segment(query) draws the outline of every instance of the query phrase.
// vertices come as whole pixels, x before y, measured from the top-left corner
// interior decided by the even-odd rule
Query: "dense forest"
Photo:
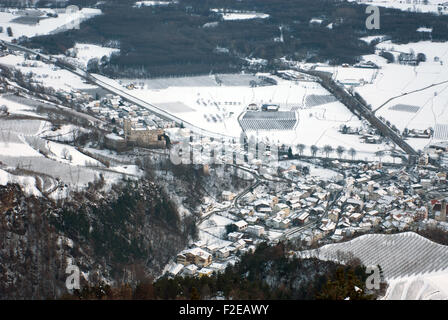
[[[71,200],[52,201],[47,199],[26,196],[17,185],[0,186],[0,299],[48,299],[57,298],[66,291],[65,284],[65,269],[70,258],[88,277],[89,281],[94,283],[100,279],[109,279],[116,282],[124,281],[131,284],[151,276],[159,274],[172,257],[185,247],[189,240],[196,237],[196,225],[193,217],[186,217],[181,220],[176,208],[163,191],[150,181],[124,182],[121,186],[116,185],[106,194],[97,191],[105,182],[101,179],[90,184],[88,190],[73,194]]]
[[[364,36],[376,34],[386,35],[397,42],[405,42],[429,39],[431,35],[415,31],[421,26],[433,27],[432,41],[448,40],[448,17],[381,8],[381,30],[367,30],[365,26],[366,15],[365,6],[350,2],[331,0],[209,0],[205,1],[191,0],[180,0],[176,5],[133,8],[134,0],[110,0],[99,5],[104,14],[82,23],[80,30],[74,30],[63,33],[33,38],[28,44],[34,47],[44,47],[49,53],[62,53],[76,42],[85,42],[120,47],[121,54],[113,57],[109,63],[101,67],[101,72],[110,76],[153,77],[175,75],[184,75],[238,71],[249,67],[245,58],[260,58],[268,60],[267,69],[271,68],[276,59],[283,57],[303,61],[327,61],[334,64],[356,62],[361,55],[373,53],[374,47],[358,39]],[[209,9],[222,8],[270,14],[268,19],[226,21],[217,13]],[[93,5],[95,1],[83,0],[73,0],[72,3],[82,6]],[[310,24],[312,18],[322,19],[322,24]],[[281,26],[284,40],[279,41]],[[203,25],[218,22],[208,27]]]
[[[285,244],[270,246],[264,243],[258,246],[254,254],[245,254],[238,263],[227,268],[224,273],[218,274],[214,273],[211,277],[196,278],[192,277],[176,277],[172,279],[164,277],[154,281],[148,279],[135,286],[125,284],[117,287],[111,287],[102,283],[92,286],[85,285],[81,290],[77,290],[71,295],[64,296],[65,299],[190,299],[212,299],[219,296],[228,299],[320,299],[341,300],[348,297],[352,300],[368,300],[376,298],[376,292],[367,293],[365,286],[366,278],[365,268],[355,258],[345,266],[331,262],[314,259],[305,259],[289,258]]]

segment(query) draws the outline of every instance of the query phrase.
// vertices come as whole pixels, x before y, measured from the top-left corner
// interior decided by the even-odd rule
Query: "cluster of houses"
[[[369,61],[363,62],[365,61],[357,63],[353,66],[356,68],[371,69],[380,69],[380,67],[378,65],[371,61]]]
[[[199,241],[177,255],[176,260],[167,271],[171,275],[209,276],[214,272],[222,272],[228,264],[236,263],[238,255],[253,251],[260,241],[278,241],[282,239],[290,239],[291,230],[301,230],[293,235],[309,246],[340,241],[357,233],[402,231],[411,229],[420,222],[430,219],[440,222],[446,222],[447,198],[437,198],[428,200],[426,194],[429,188],[446,185],[446,172],[420,167],[412,169],[392,167],[384,167],[379,163],[348,163],[341,161],[331,161],[332,169],[343,174],[344,179],[330,181],[322,177],[309,175],[298,166],[293,164],[286,168],[277,171],[283,181],[280,189],[276,182],[260,185],[244,194],[235,206],[234,201],[237,196],[234,192],[226,190],[222,191],[220,203],[216,203],[215,207],[227,208],[224,213],[232,218],[232,231],[217,236],[222,237],[223,242],[210,243]],[[100,98],[74,90],[70,92],[59,91],[58,95],[78,104],[85,111],[114,126],[123,128],[123,134],[107,135],[112,145],[126,144],[130,141],[136,145],[162,147],[166,145],[164,129],[173,127],[174,123],[168,122],[155,117],[147,110],[122,100],[119,96],[108,94]],[[352,128],[345,125],[339,129],[344,134],[360,134],[366,143],[379,143],[374,131]],[[201,140],[193,143],[206,149],[220,142]],[[278,105],[261,105],[261,110],[267,112],[278,112]],[[435,152],[448,153],[448,145],[433,145]],[[248,107],[258,111],[258,105],[252,104]]]
[[[84,112],[92,115],[107,125],[117,128],[123,128],[120,140],[118,135],[120,130],[115,130],[116,135],[108,135],[106,138],[106,145],[111,148],[116,149],[122,149],[129,144],[145,147],[164,148],[166,144],[164,133],[164,129],[176,126],[173,122],[163,120],[151,114],[148,110],[123,100],[119,95],[107,94],[101,97],[99,93],[88,93],[84,91],[75,89],[66,90],[58,89],[55,93],[56,97],[64,101],[67,101],[76,105]],[[23,67],[38,67],[40,58],[38,55],[24,54],[25,59],[20,65]],[[50,76],[47,74],[36,74],[33,79],[46,78]],[[56,70],[60,67],[55,66],[51,66],[52,70]],[[10,54],[6,50],[3,54]]]
[[[396,231],[412,230],[418,223],[430,219],[446,222],[446,205],[441,204],[443,200],[432,199],[429,203],[424,196],[425,192],[432,186],[446,184],[446,173],[421,169],[414,173],[410,173],[403,169],[396,169],[372,168],[372,165],[359,165],[364,167],[355,174],[347,178],[342,195],[329,210],[327,216],[321,220],[320,226],[313,230],[308,230],[302,233],[301,237],[309,246],[314,241],[326,238],[326,242],[340,241],[346,237],[350,237],[357,233],[376,232],[386,233]],[[349,171],[356,172],[353,168]]]
[[[266,112],[275,112],[279,111],[280,107],[278,104],[262,104],[260,108],[256,103],[252,103],[247,106],[249,107],[245,108],[249,111],[261,111],[259,110]]]
[[[378,144],[382,143],[383,139],[379,136],[376,133],[375,129],[371,128],[352,127],[344,124],[340,126],[339,131],[340,133],[344,134],[359,135],[362,142],[369,144]]]
[[[91,112],[101,119],[123,127],[126,119],[130,120],[133,126],[138,127],[172,127],[174,124],[160,119],[151,114],[149,111],[126,101],[123,101],[121,97],[113,94],[106,94],[105,96],[99,99],[90,101],[91,102],[84,106],[87,112]]]
[[[403,132],[403,136],[405,137],[420,138],[429,139],[434,135],[434,131],[432,128],[422,129],[409,129],[405,128]]]
[[[446,186],[447,173],[420,166],[415,167],[411,170],[397,166],[384,166],[380,163],[346,163],[342,161],[334,161],[330,163],[333,170],[344,173],[345,178],[331,181],[314,176],[304,175],[298,166],[292,165],[279,171],[281,175],[291,181],[279,189],[273,184],[261,185],[246,194],[238,200],[238,206],[230,206],[224,214],[233,220],[233,231],[219,236],[228,244],[219,246],[215,243],[211,245],[204,242],[197,242],[193,247],[180,253],[169,271],[171,275],[192,275],[203,276],[224,270],[227,264],[238,261],[238,254],[253,250],[255,245],[262,241],[275,242],[291,239],[290,235],[294,234],[294,238],[306,246],[321,245],[343,240],[358,234],[373,232],[378,233],[389,233],[399,231],[415,230],[421,223],[434,222],[447,222],[446,212],[448,207],[448,198],[428,198],[428,189]],[[230,191],[223,191],[220,200],[223,207],[235,200],[236,194]]]
[[[279,193],[275,190],[271,190],[264,188],[261,192],[257,190],[245,196],[240,202],[243,207],[239,215],[252,225],[260,224],[268,228],[280,230],[285,230],[291,227],[302,225],[308,222],[311,215],[316,215],[324,212],[328,200],[332,192],[337,191],[343,187],[332,183],[326,190],[318,185],[314,179],[307,180]],[[284,172],[289,176],[300,175],[299,171],[294,165]]]
[[[116,127],[123,128],[121,140],[117,135],[106,136],[106,143],[110,148],[118,150],[122,149],[127,145],[131,144],[151,148],[162,148],[166,147],[167,142],[165,138],[165,133],[164,129],[174,127],[176,123],[163,120],[153,115],[149,111],[131,103],[122,100],[121,97],[111,94],[106,94],[102,99],[92,101],[84,105],[85,111],[92,113],[98,118]]]
[[[448,141],[437,141],[429,144],[425,148],[423,154],[421,158],[421,164],[436,163],[447,169],[448,165]]]
[[[106,146],[112,149],[121,151],[129,145],[137,145],[142,147],[155,148],[165,148],[166,144],[165,133],[164,129],[174,127],[174,123],[160,119],[141,107],[122,100],[120,96],[108,94],[101,98],[96,99],[91,95],[85,92],[78,90],[72,90],[68,92],[59,89],[55,95],[65,100],[76,103],[84,113],[88,113],[110,126],[124,129],[114,130],[115,134],[111,134],[107,135],[105,140]]]
[[[238,253],[244,254],[245,253],[255,251],[255,245],[252,239],[244,236],[243,232],[234,232],[228,234],[228,238],[234,240],[233,244],[229,246],[221,247],[215,244],[208,245],[203,241],[196,241],[191,248],[184,250],[177,255],[175,263],[171,264],[167,271],[170,276],[209,276],[216,272],[216,273],[224,271],[228,264],[234,264],[237,260],[233,256]],[[244,222],[237,222],[238,225],[248,225]]]

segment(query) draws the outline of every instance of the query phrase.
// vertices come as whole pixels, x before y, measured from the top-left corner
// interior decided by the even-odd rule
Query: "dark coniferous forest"
[[[374,52],[374,45],[361,41],[360,37],[377,34],[385,35],[399,43],[429,39],[430,35],[415,31],[422,26],[433,28],[432,41],[448,40],[448,17],[408,12],[381,8],[381,30],[367,30],[365,24],[366,17],[365,6],[350,2],[330,0],[249,0],[242,1],[230,0],[183,0],[168,6],[133,7],[135,1],[121,0],[109,0],[99,5],[104,14],[82,23],[80,30],[73,30],[58,34],[34,38],[27,43],[33,47],[40,47],[51,53],[63,53],[77,42],[85,42],[117,47],[121,48],[121,54],[113,57],[108,63],[101,65],[100,71],[110,76],[156,77],[176,75],[188,75],[239,71],[243,69],[254,68],[272,69],[279,58],[312,62],[321,61],[335,64],[356,62],[360,56]],[[242,11],[252,11],[269,14],[269,19],[260,19],[225,21],[219,13],[213,12],[212,8],[223,8]],[[261,58],[267,60],[266,66],[248,66],[246,58]],[[98,2],[87,0],[74,0],[70,2],[80,6],[93,6]],[[322,19],[322,24],[310,23],[312,18]],[[283,34],[283,42],[279,41],[281,26]]]

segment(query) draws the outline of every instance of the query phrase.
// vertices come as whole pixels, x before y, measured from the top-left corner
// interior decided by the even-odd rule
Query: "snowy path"
[[[390,98],[373,111],[373,113],[375,113],[390,102],[401,97],[426,90],[433,87],[438,86],[443,84],[448,83],[448,80],[443,81],[438,83],[432,84],[423,88],[404,93],[400,95],[396,96]]]

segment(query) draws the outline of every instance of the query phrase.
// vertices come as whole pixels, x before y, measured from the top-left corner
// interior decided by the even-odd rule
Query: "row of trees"
[[[6,31],[8,36],[10,37],[14,37],[13,36],[12,28],[11,27],[7,27]],[[0,33],[3,33],[3,28],[4,27],[0,26]]]
[[[339,146],[335,149],[330,145],[326,145],[321,148],[315,145],[311,145],[313,146],[310,146],[310,151],[313,157],[316,157],[320,151],[323,155],[324,153],[327,158],[329,158],[330,154],[334,152],[336,152],[339,158],[343,158],[341,157],[346,153],[348,153],[351,157],[353,161],[357,153],[357,151],[353,148],[351,148],[347,150],[344,146]],[[306,148],[307,147],[303,144],[298,144],[296,147],[298,151],[300,156],[302,156],[303,155]],[[385,151],[379,150],[375,152],[375,156],[378,157],[380,162],[385,155]]]
[[[354,148],[350,148],[348,151],[344,146],[339,146],[335,149],[330,145],[326,145],[321,149],[315,145],[311,145],[313,146],[310,146],[310,151],[313,157],[317,156],[318,152],[321,151],[328,158],[330,154],[336,151],[337,154],[339,158],[342,158],[343,154],[347,152],[349,153],[352,158],[353,161],[355,156],[356,156],[357,152]],[[307,147],[303,144],[298,144],[296,147],[298,151],[301,156],[303,155],[306,148]]]

